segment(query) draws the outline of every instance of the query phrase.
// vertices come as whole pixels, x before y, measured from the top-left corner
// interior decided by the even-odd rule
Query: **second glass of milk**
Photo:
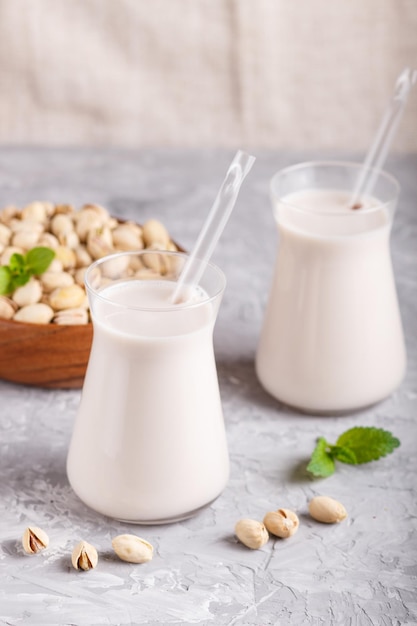
[[[68,455],[67,470],[70,483],[77,495],[90,507],[103,514],[125,521],[148,524],[170,522],[188,517],[214,500],[225,487],[229,474],[229,461],[212,340],[214,325],[225,285],[224,275],[216,266],[209,264],[198,287],[180,304],[173,304],[171,300],[177,278],[187,257],[180,253],[142,251],[117,254],[98,260],[87,270],[86,281],[94,332],[92,347],[81,399]]]
[[[375,172],[376,182],[372,197],[362,198],[360,204],[351,207],[351,194],[362,166],[354,163],[312,162],[290,167],[276,174],[271,183],[271,194],[279,236],[279,244],[274,276],[256,357],[257,374],[265,389],[284,403],[307,412],[323,413],[344,412],[361,408],[386,398],[400,383],[405,372],[406,355],[390,253],[390,233],[399,190],[396,180],[385,172]]]

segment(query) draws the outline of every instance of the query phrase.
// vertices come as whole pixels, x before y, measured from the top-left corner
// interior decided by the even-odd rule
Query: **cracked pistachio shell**
[[[279,509],[276,511],[268,512],[265,516],[263,522],[268,531],[275,536],[282,538],[287,538],[293,535],[297,532],[299,525],[299,519],[295,512],[288,509]]]
[[[22,544],[24,551],[28,554],[34,554],[39,552],[43,550],[48,547],[49,543],[49,538],[47,534],[40,528],[31,526],[25,529],[22,539]]]
[[[144,563],[150,561],[153,556],[153,546],[145,540],[137,536],[129,534],[124,534],[115,537],[112,541],[112,545],[115,552],[121,560],[132,563]]]
[[[310,515],[316,520],[325,523],[338,523],[344,520],[347,516],[347,512],[344,506],[336,500],[327,496],[317,496],[310,500],[308,507]]]
[[[98,562],[98,555],[97,551],[94,546],[85,541],[80,541],[74,548],[72,554],[71,559],[73,567],[78,570],[82,570],[87,571],[96,567]]]
[[[245,518],[238,521],[235,526],[235,533],[240,542],[252,549],[259,549],[269,540],[269,534],[264,524],[255,520]]]

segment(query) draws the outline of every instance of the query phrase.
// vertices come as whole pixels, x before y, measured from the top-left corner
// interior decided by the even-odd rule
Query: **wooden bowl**
[[[54,324],[31,324],[9,320],[0,319],[0,378],[16,383],[32,385],[48,388],[78,388],[82,387],[90,351],[93,332],[92,324],[73,326],[66,326]]]
[[[82,388],[91,348],[93,332],[92,322],[84,325],[31,324],[0,318],[0,378],[11,382],[49,388]],[[184,248],[175,242],[179,252],[185,252]]]

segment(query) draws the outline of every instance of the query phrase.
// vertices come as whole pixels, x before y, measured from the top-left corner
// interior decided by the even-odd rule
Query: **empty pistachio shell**
[[[80,306],[83,302],[85,297],[85,293],[81,286],[74,284],[69,286],[56,289],[50,294],[49,302],[51,307],[56,310],[75,308]]]
[[[60,311],[53,317],[53,322],[59,325],[82,325],[88,323],[88,311],[84,308],[79,307]]]
[[[268,531],[275,536],[282,538],[287,538],[293,535],[297,532],[299,525],[299,519],[295,512],[288,509],[279,509],[276,511],[268,512],[265,516],[263,522]]]
[[[123,534],[116,537],[112,541],[112,545],[115,552],[120,559],[132,563],[142,563],[150,561],[153,556],[153,547],[150,543],[143,539],[134,535],[128,534]]]
[[[318,521],[325,523],[337,523],[343,520],[348,516],[345,508],[339,501],[327,496],[315,496],[309,503],[309,512],[312,517]]]
[[[14,292],[12,298],[15,303],[21,307],[27,305],[34,304],[40,301],[42,294],[42,289],[39,280],[31,278],[28,283],[22,286],[17,288]]]
[[[80,569],[86,571],[87,571],[96,567],[98,562],[98,555],[97,551],[94,546],[85,541],[81,541],[74,547],[71,559],[73,567],[78,570]]]
[[[39,552],[45,549],[49,544],[49,538],[47,534],[41,529],[37,527],[29,527],[25,529],[23,534],[22,541],[23,548],[27,554],[34,554]]]
[[[19,309],[15,314],[13,320],[27,323],[42,324],[48,324],[53,317],[54,313],[53,309],[45,303],[38,303],[25,306]]]
[[[237,537],[243,544],[252,549],[259,549],[269,540],[269,534],[264,524],[255,520],[245,518],[238,521],[235,526],[235,533]]]

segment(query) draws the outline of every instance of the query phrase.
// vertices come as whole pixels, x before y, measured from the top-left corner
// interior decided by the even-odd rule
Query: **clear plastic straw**
[[[192,288],[198,285],[210,258],[224,229],[233,209],[242,183],[255,161],[255,157],[238,150],[227,172],[224,180],[196,242],[184,266],[178,279],[176,288],[171,300],[175,303],[184,301],[191,292]]]
[[[360,198],[363,196],[371,195],[378,175],[378,172],[383,166],[403,112],[405,108],[408,96],[412,87],[417,81],[417,70],[412,70],[405,68],[399,76],[396,82],[393,97],[387,109],[379,127],[374,140],[369,150],[361,170],[358,176],[354,190],[351,199],[351,208],[360,205]]]

